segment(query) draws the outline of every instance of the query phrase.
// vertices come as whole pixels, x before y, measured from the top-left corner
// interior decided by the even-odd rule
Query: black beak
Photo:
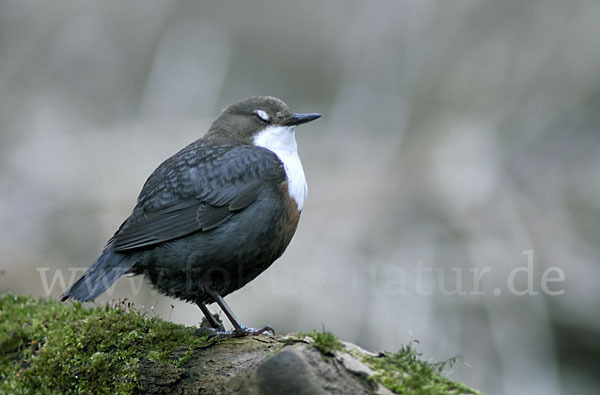
[[[321,114],[315,113],[310,113],[306,114],[295,114],[295,115],[292,119],[287,125],[290,126],[294,126],[306,123],[312,121],[321,117]]]

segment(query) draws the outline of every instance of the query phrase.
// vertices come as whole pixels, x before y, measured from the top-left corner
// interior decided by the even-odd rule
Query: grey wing
[[[281,163],[273,153],[263,148],[252,146],[231,147],[223,152],[209,155],[209,161],[201,161],[196,166],[182,165],[186,158],[177,158],[177,155],[186,155],[183,151],[161,165],[149,179],[143,188],[133,213],[113,237],[113,248],[117,251],[124,251],[146,247],[181,237],[194,232],[211,230],[217,227],[237,212],[251,205],[256,200],[262,183],[278,176],[284,180],[285,174]]]

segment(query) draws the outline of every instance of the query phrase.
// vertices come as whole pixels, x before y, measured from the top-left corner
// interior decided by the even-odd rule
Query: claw
[[[200,336],[206,336],[210,339],[217,337],[220,338],[228,338],[250,336],[261,335],[265,334],[270,335],[275,335],[275,332],[273,328],[268,325],[264,327],[259,329],[254,328],[242,327],[241,330],[234,329],[229,331],[212,328],[201,327],[195,330],[195,335]]]
[[[232,332],[238,333],[237,334],[237,336],[259,335],[270,333],[271,335],[275,335],[275,331],[272,327],[268,325],[264,327],[259,329],[253,328],[241,327],[238,331],[237,329]]]
[[[270,332],[271,335],[276,335],[275,331],[274,330],[270,325],[266,325],[266,326],[262,328],[260,333],[263,334],[267,332]]]

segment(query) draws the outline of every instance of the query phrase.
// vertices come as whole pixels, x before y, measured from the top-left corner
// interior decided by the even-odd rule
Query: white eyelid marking
[[[269,116],[265,111],[261,110],[256,110],[255,112],[260,119],[266,122],[269,121],[270,117]]]

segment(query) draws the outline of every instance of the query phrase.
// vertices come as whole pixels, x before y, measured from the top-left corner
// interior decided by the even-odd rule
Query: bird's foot
[[[208,327],[200,327],[195,330],[194,334],[201,337],[203,336],[207,336],[210,338],[212,338],[216,336],[220,336],[222,333],[226,333],[227,331],[223,329],[220,329]]]
[[[195,335],[200,336],[206,336],[210,339],[217,337],[220,338],[228,338],[250,336],[255,335],[268,334],[275,335],[275,332],[273,328],[268,325],[264,327],[259,329],[254,328],[250,328],[243,326],[239,329],[229,330],[229,331],[219,328],[201,327],[195,330]]]
[[[237,336],[241,336],[256,335],[266,334],[275,335],[275,331],[274,330],[271,326],[267,325],[264,327],[259,329],[253,328],[248,328],[244,326],[241,327],[240,330],[235,330],[233,331],[237,333]]]

